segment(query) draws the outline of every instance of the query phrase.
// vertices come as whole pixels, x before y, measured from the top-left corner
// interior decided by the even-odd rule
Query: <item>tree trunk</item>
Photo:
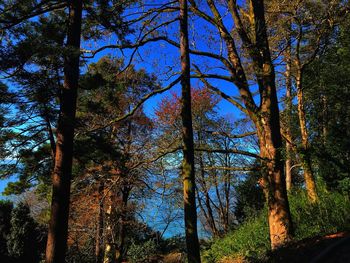
[[[69,21],[67,37],[67,47],[70,53],[65,56],[64,67],[64,85],[60,95],[60,113],[57,131],[57,138],[55,160],[55,164],[52,178],[53,184],[51,210],[51,214],[48,233],[48,237],[46,251],[46,263],[61,263],[65,262],[65,257],[67,246],[68,224],[70,190],[72,167],[74,127],[76,107],[79,73],[80,44],[81,30],[82,8],[82,0],[72,0],[69,5]]]
[[[271,248],[274,249],[281,247],[290,241],[292,232],[292,223],[289,211],[289,205],[287,197],[285,180],[283,170],[284,165],[282,160],[280,151],[282,144],[281,137],[276,137],[278,133],[277,127],[270,123],[265,125],[264,131],[269,130],[272,132],[273,136],[270,134],[259,133],[260,153],[261,157],[265,159],[263,165],[265,168],[263,180],[263,184],[262,185],[267,199],[268,211],[269,232],[270,234]]]
[[[124,187],[124,189],[122,189],[122,195],[121,212],[119,222],[119,234],[118,232],[119,238],[118,237],[119,243],[119,245],[116,251],[116,263],[122,263],[124,258],[125,244],[126,230],[127,210],[127,205],[129,197],[130,191],[129,187]]]
[[[116,194],[114,189],[112,189],[109,194],[109,202],[108,207],[105,214],[105,245],[103,262],[106,263],[115,263],[116,246],[115,233],[115,229],[113,220],[115,217],[115,212]]]
[[[267,197],[269,230],[272,250],[278,248],[290,241],[292,233],[292,224],[287,196],[284,169],[284,164],[281,152],[283,146],[280,125],[280,119],[275,80],[275,75],[274,66],[271,59],[265,21],[264,0],[251,1],[255,17],[255,21],[256,43],[258,51],[263,57],[257,60],[257,71],[258,81],[261,97],[261,104],[257,115],[255,113],[255,123],[259,140],[260,148],[260,154],[264,161],[264,166],[266,170],[263,176],[263,182],[265,193]]]
[[[267,199],[269,228],[271,245],[272,250],[278,248],[290,241],[292,233],[292,225],[286,189],[286,185],[284,171],[284,165],[281,152],[283,144],[280,129],[279,111],[278,107],[276,89],[274,81],[273,65],[270,65],[270,71],[266,65],[266,69],[270,76],[266,75],[264,79],[264,85],[269,96],[264,97],[261,106],[260,118],[257,118],[256,125],[260,148],[260,155],[263,161],[262,166],[265,170],[263,172],[262,185]]]
[[[203,160],[203,155],[201,151],[199,154],[200,178],[199,184],[202,186],[202,191],[205,198],[205,209],[203,206],[201,202],[201,200],[197,190],[198,202],[199,206],[203,213],[207,224],[213,237],[219,237],[219,232],[216,226],[212,208],[211,205],[211,201],[209,193],[209,190],[207,186],[205,175],[204,165]],[[200,135],[200,133],[198,133],[199,142],[201,142]]]
[[[286,159],[285,163],[286,171],[285,170],[286,178],[286,187],[287,191],[290,191],[292,187],[292,161],[291,157],[292,153],[292,146],[290,142],[292,141],[291,125],[292,103],[292,90],[291,67],[291,40],[289,36],[288,40],[288,44],[285,57],[286,57],[286,70],[285,75],[286,81],[285,79],[286,93],[286,105],[285,109],[286,113],[286,121],[285,126],[286,124],[285,130],[288,141],[287,139],[286,144]]]
[[[103,249],[102,251],[103,243],[103,229],[104,221],[103,223],[104,211],[103,198],[104,188],[104,184],[102,180],[99,185],[98,194],[98,208],[99,206],[98,214],[96,231],[96,235],[95,254],[95,262],[97,263],[101,263],[103,259]]]
[[[256,124],[257,128],[260,148],[260,155],[263,160],[262,166],[265,170],[263,172],[262,185],[267,199],[268,211],[268,218],[271,244],[271,248],[275,249],[284,245],[290,241],[292,233],[292,223],[289,210],[289,205],[287,197],[285,177],[284,176],[284,165],[281,153],[282,145],[282,139],[280,131],[279,111],[277,101],[277,97],[273,77],[270,83],[266,87],[271,90],[270,97],[266,97],[263,102],[261,110],[262,116]]]
[[[190,69],[190,63],[188,37],[188,19],[187,0],[179,0],[180,8],[180,43],[181,61],[182,77],[181,81],[182,89],[182,105],[181,109],[182,125],[183,149],[182,178],[183,177],[184,204],[185,226],[186,237],[187,257],[189,263],[200,263],[200,252],[197,228],[197,217],[195,193],[195,181],[194,158],[193,130],[192,123],[191,98]]]
[[[314,175],[312,171],[310,155],[309,151],[308,132],[306,124],[306,118],[304,104],[303,98],[304,99],[302,83],[302,69],[299,68],[297,73],[296,80],[297,93],[298,107],[298,115],[301,134],[302,148],[300,153],[299,153],[303,168],[304,172],[304,176],[305,184],[308,196],[310,202],[314,203],[318,200]]]

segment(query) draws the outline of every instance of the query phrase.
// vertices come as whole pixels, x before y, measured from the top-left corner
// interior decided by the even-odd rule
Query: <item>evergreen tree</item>
[[[13,210],[11,214],[11,228],[7,243],[9,255],[17,262],[22,262],[35,263],[39,262],[43,255],[45,244],[45,239],[42,237],[46,234],[41,232],[42,230],[39,226],[30,215],[30,211],[29,206],[23,203],[19,203]]]
[[[350,32],[349,27],[350,21],[348,17],[340,26],[336,28],[333,36],[330,40],[331,44],[326,50],[324,54],[308,67],[304,79],[306,88],[306,94],[308,113],[313,141],[313,155],[317,165],[317,171],[325,181],[330,188],[350,192],[350,172],[349,168],[350,156],[350,146],[349,142],[350,132],[350,109],[349,105],[350,95]]]
[[[9,257],[7,247],[7,242],[8,236],[10,232],[11,224],[10,219],[11,221],[11,213],[13,208],[13,204],[11,202],[7,201],[0,201],[0,261],[5,262],[9,261]]]

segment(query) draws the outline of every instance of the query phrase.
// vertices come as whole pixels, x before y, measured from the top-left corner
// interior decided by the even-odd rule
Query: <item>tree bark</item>
[[[46,263],[61,263],[65,262],[65,257],[67,246],[68,223],[70,192],[73,152],[74,123],[75,119],[79,72],[80,45],[82,10],[82,0],[73,0],[69,2],[69,20],[67,36],[67,46],[69,54],[65,55],[64,68],[64,84],[60,96],[60,113],[57,130],[57,136],[55,160],[55,164],[52,178],[53,182],[51,213],[46,251]]]
[[[292,90],[291,67],[291,39],[289,35],[287,41],[288,41],[285,58],[286,58],[285,86],[286,86],[286,105],[285,109],[286,113],[286,121],[285,125],[286,125],[285,129],[286,135],[288,139],[286,142],[286,159],[285,163],[286,171],[285,170],[286,178],[286,187],[287,191],[290,191],[292,187],[292,161],[291,157],[292,153],[292,146],[289,142],[292,141],[291,124],[292,102]]]
[[[103,239],[104,213],[103,197],[104,191],[104,184],[103,179],[100,180],[103,180],[99,183],[98,194],[98,205],[99,209],[98,210],[98,214],[96,232],[95,256],[95,262],[97,263],[101,263],[103,259],[103,249],[102,251],[103,243]]]
[[[180,41],[181,63],[182,79],[181,77],[182,93],[182,103],[181,108],[182,126],[183,148],[183,153],[182,174],[183,180],[185,227],[186,237],[187,257],[189,263],[197,263],[201,262],[200,257],[200,252],[197,228],[197,217],[195,193],[195,181],[194,158],[193,130],[192,123],[191,98],[190,69],[189,45],[188,40],[188,15],[187,0],[179,0],[180,8]]]
[[[118,232],[119,238],[118,237],[119,243],[119,245],[116,251],[116,263],[122,263],[124,258],[125,247],[126,227],[127,213],[128,213],[127,209],[128,201],[130,193],[130,189],[126,186],[122,188],[122,195],[121,212],[119,222],[119,234]]]
[[[115,229],[113,220],[115,217],[115,210],[116,196],[115,189],[111,189],[109,193],[109,202],[108,207],[105,214],[105,245],[103,262],[106,263],[115,263],[116,247],[115,233]]]
[[[298,107],[298,115],[301,134],[301,138],[302,146],[301,150],[299,153],[304,173],[304,177],[306,189],[310,202],[313,203],[317,202],[318,198],[317,193],[315,180],[311,165],[310,151],[309,146],[308,136],[308,132],[306,124],[306,117],[303,98],[304,99],[303,89],[302,82],[302,69],[298,68],[297,70],[296,81]]]
[[[264,165],[266,169],[263,178],[263,184],[265,187],[265,192],[267,197],[268,213],[268,217],[271,245],[272,250],[278,248],[290,241],[292,233],[292,224],[288,200],[287,196],[284,169],[284,164],[281,152],[283,144],[280,128],[280,119],[275,81],[275,73],[273,64],[271,58],[266,28],[264,5],[264,0],[252,1],[252,7],[254,15],[255,23],[257,53],[261,53],[261,57],[256,60],[258,69],[256,71],[261,97],[261,103],[259,112],[254,118],[260,145],[260,155],[265,161]]]
[[[285,179],[283,170],[284,166],[281,154],[282,140],[278,130],[279,122],[276,118],[268,118],[271,120],[266,120],[266,125],[263,124],[264,128],[258,134],[260,146],[260,151],[261,157],[265,159],[264,163],[261,165],[267,169],[263,172],[262,185],[267,199],[268,209],[268,217],[271,247],[273,250],[284,245],[290,241],[292,232],[292,223],[289,211],[289,205],[287,197]]]

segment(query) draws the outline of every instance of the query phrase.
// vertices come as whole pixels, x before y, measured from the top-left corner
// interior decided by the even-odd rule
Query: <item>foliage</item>
[[[161,240],[160,246],[163,253],[178,252],[182,252],[183,254],[186,250],[185,237],[180,235],[176,235],[169,238]]]
[[[238,221],[241,223],[247,219],[257,217],[260,213],[264,206],[265,202],[265,197],[262,188],[259,186],[258,181],[261,177],[261,173],[257,171],[253,171],[248,174],[243,180],[239,182],[235,189],[236,193],[236,198],[235,215]]]
[[[34,221],[30,214],[29,206],[23,203],[19,203],[13,210],[11,214],[11,228],[10,233],[8,237],[7,244],[9,255],[14,258],[15,262],[22,262],[35,263],[39,261],[42,255],[46,242],[44,237],[46,236],[46,232],[43,227]]]
[[[156,256],[158,251],[157,250],[157,245],[154,240],[150,239],[140,244],[137,244],[133,242],[130,246],[128,250],[128,259],[133,263],[138,263],[145,262],[143,263],[152,262],[152,257]]]
[[[320,185],[318,194],[320,198],[318,204],[312,205],[308,200],[305,191],[300,190],[294,193],[289,196],[290,204],[290,208],[295,229],[295,233],[294,240],[300,240],[315,236],[328,234],[346,230],[350,230],[350,200],[341,193],[333,192],[327,192],[324,186]],[[239,257],[243,257],[258,261],[264,259],[266,254],[270,249],[270,244],[268,236],[268,228],[266,218],[266,208],[257,217],[251,218],[240,226],[239,228],[221,239],[214,240],[210,248],[203,252],[204,262],[217,262],[225,258],[230,257],[234,258]]]
[[[90,238],[90,239],[86,241],[83,245],[72,244],[68,246],[68,248],[66,256],[66,262],[69,263],[76,263],[80,262],[89,263],[94,263],[95,261],[95,252],[94,254],[95,248],[95,239]]]
[[[240,257],[257,258],[265,254],[268,250],[270,245],[269,241],[268,232],[268,228],[266,214],[266,209],[260,215],[254,218],[249,219],[244,223],[236,230],[224,237],[224,238],[215,240],[209,249],[203,253],[203,258],[205,262],[217,262],[225,257]]]
[[[344,193],[338,192],[327,192],[324,185],[320,184],[318,188],[319,202],[315,205],[310,204],[307,200],[306,192],[300,190],[294,194],[290,195],[289,199],[290,201],[290,207],[293,219],[293,223],[295,224],[295,239],[300,240],[309,237],[328,234],[350,229],[350,200]]]
[[[13,202],[0,200],[0,261],[6,261],[7,257],[8,257],[7,244],[8,235],[10,234],[11,222],[10,223],[11,217],[11,213],[13,209],[13,204],[11,203]]]
[[[350,172],[348,164],[350,160],[350,140],[349,142],[350,120],[349,118],[350,112],[349,104],[350,94],[350,32],[349,27],[350,21],[347,17],[340,26],[336,28],[334,36],[329,40],[331,43],[323,55],[316,60],[308,67],[304,77],[308,117],[312,134],[314,151],[313,153],[318,172],[327,184],[328,188],[343,191],[350,193]]]

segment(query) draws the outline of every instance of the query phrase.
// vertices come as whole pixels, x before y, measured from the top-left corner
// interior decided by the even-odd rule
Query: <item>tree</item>
[[[44,237],[46,233],[40,227],[33,219],[30,215],[30,210],[28,206],[23,203],[19,203],[13,210],[11,214],[11,228],[7,243],[9,255],[14,258],[16,262],[30,262],[34,263],[40,261],[42,254],[40,254],[44,252],[45,241]]]
[[[82,87],[79,95],[75,160],[75,179],[76,185],[73,190],[72,215],[70,222],[71,237],[75,237],[79,246],[96,233],[96,254],[97,260],[102,260],[104,253],[104,261],[113,262],[120,262],[125,259],[129,245],[128,232],[134,221],[133,216],[137,207],[138,195],[144,197],[143,192],[149,177],[147,170],[150,166],[153,147],[153,124],[140,107],[134,115],[122,121],[110,124],[110,121],[129,112],[132,107],[146,94],[158,88],[159,85],[155,76],[147,74],[144,69],[136,70],[134,66],[130,64],[125,70],[123,60],[109,57],[103,57],[96,63],[91,63],[86,74],[82,75],[80,83]],[[81,238],[80,225],[90,228],[89,237]],[[96,215],[97,222],[92,222],[90,217],[86,217],[87,213]]]
[[[76,0],[69,3],[69,15],[67,33],[67,47],[70,53],[64,57],[64,84],[60,96],[60,114],[56,134],[56,146],[55,159],[52,180],[53,187],[52,192],[51,211],[51,215],[48,234],[46,254],[46,263],[60,262],[64,262],[67,243],[70,188],[72,168],[74,127],[78,86],[80,56],[79,52],[80,48],[81,31],[82,23],[82,0]]]
[[[11,213],[13,209],[13,205],[11,202],[7,201],[0,201],[0,234],[1,232],[0,239],[0,257],[1,261],[5,262],[9,261],[9,255],[7,247],[7,243],[8,237],[10,233],[11,227],[11,221],[10,223],[11,217]]]
[[[180,8],[180,41],[181,63],[181,83],[182,89],[181,108],[182,128],[183,150],[182,172],[184,196],[184,207],[187,254],[188,262],[193,263],[197,263],[201,262],[200,257],[200,252],[197,228],[196,194],[195,177],[194,150],[192,121],[191,100],[190,58],[189,51],[188,28],[188,15],[187,0],[179,0]]]
[[[283,245],[290,240],[292,232],[292,225],[285,185],[284,167],[281,154],[282,140],[280,128],[279,112],[275,81],[275,72],[271,57],[265,15],[264,1],[246,1],[246,5],[242,5],[236,1],[228,1],[228,8],[234,22],[234,30],[242,44],[241,48],[237,48],[237,42],[224,22],[223,16],[214,1],[207,1],[212,16],[206,11],[200,8],[195,1],[191,1],[191,11],[198,16],[216,28],[226,47],[227,57],[211,53],[192,50],[193,54],[202,55],[219,60],[226,68],[230,75],[229,77],[216,74],[203,74],[198,70],[202,79],[206,85],[247,114],[255,124],[259,141],[262,164],[265,169],[261,183],[267,198],[271,245],[273,249]],[[206,76],[226,80],[234,84],[239,89],[240,100],[244,105],[212,85],[205,78]],[[249,57],[260,97],[260,106],[256,105],[251,91],[249,87],[248,77],[250,77],[250,73],[243,63],[243,59]]]
[[[270,16],[278,19],[278,23],[274,23],[272,18],[271,28],[273,32],[277,32],[277,37],[273,36],[279,44],[280,48],[275,49],[281,50],[286,64],[286,85],[288,98],[286,111],[292,105],[289,101],[291,96],[288,90],[293,76],[295,85],[297,102],[296,104],[299,126],[299,135],[294,139],[300,139],[300,141],[291,145],[292,140],[290,119],[289,124],[285,126],[287,153],[290,157],[291,146],[298,155],[303,172],[306,190],[311,203],[315,203],[318,199],[317,195],[315,175],[313,171],[312,162],[312,147],[310,144],[310,137],[308,129],[308,121],[305,107],[306,103],[304,94],[308,87],[304,86],[303,74],[308,66],[325,48],[329,43],[329,38],[332,33],[333,27],[342,20],[342,16],[347,12],[347,3],[343,1],[320,1],[316,2],[310,1],[303,1],[291,3],[283,3],[279,1],[268,1],[268,8]],[[282,31],[286,32],[285,35]]]
[[[21,34],[33,17],[37,18],[42,15],[56,12],[58,10],[63,10],[68,7],[68,15],[62,12],[63,16],[67,17],[65,20],[67,27],[65,31],[67,34],[63,55],[63,68],[64,82],[58,94],[59,100],[59,114],[56,134],[55,157],[52,180],[53,184],[51,216],[47,248],[47,262],[63,262],[66,249],[67,227],[69,208],[69,198],[72,166],[75,113],[79,74],[80,58],[80,43],[82,35],[82,14],[83,4],[81,0],[74,1],[65,1],[58,3],[54,1],[1,1],[1,9],[7,11],[2,13],[0,17],[1,29],[7,37],[7,43],[19,43],[12,40],[21,39]],[[124,6],[115,1],[101,2],[90,1],[83,6],[86,10],[85,21],[88,25],[89,37],[99,38],[102,34],[97,30],[102,28],[113,32],[119,37],[125,33],[127,26],[121,22],[120,16]],[[24,61],[20,66],[25,65],[31,57],[30,50],[24,51]],[[117,12],[113,15],[110,10],[111,5],[116,5]],[[96,16],[96,9],[104,11],[102,15]],[[17,67],[17,65],[12,65],[12,67]]]
[[[313,147],[312,155],[316,162],[317,172],[330,189],[349,192],[349,169],[347,164],[349,155],[348,151],[349,147],[348,139],[349,115],[349,107],[348,103],[349,93],[349,45],[350,42],[348,28],[349,20],[347,16],[341,24],[333,30],[334,32],[330,39],[330,43],[323,54],[315,59],[305,70],[304,78],[305,90],[305,105],[308,110],[309,128],[312,140],[311,142]]]
[[[244,153],[244,149],[256,147],[254,132],[247,132],[249,123],[246,125],[244,121],[233,123],[218,113],[220,97],[214,94],[207,88],[191,88],[192,106],[192,112],[195,152],[196,182],[196,194],[199,211],[199,218],[205,230],[214,237],[219,237],[228,233],[234,226],[237,221],[235,218],[235,212],[236,184],[245,173],[251,170],[259,169],[259,167],[253,167],[254,158],[239,154]],[[181,97],[174,92],[169,96],[164,97],[159,104],[155,113],[157,117],[155,123],[158,123],[158,128],[161,133],[159,145],[165,144],[168,149],[170,144],[172,149],[180,149],[181,118],[180,114],[181,106]],[[232,134],[242,130],[242,134],[236,135]],[[168,157],[168,159],[174,159],[179,157]],[[221,149],[221,153],[215,152]]]

